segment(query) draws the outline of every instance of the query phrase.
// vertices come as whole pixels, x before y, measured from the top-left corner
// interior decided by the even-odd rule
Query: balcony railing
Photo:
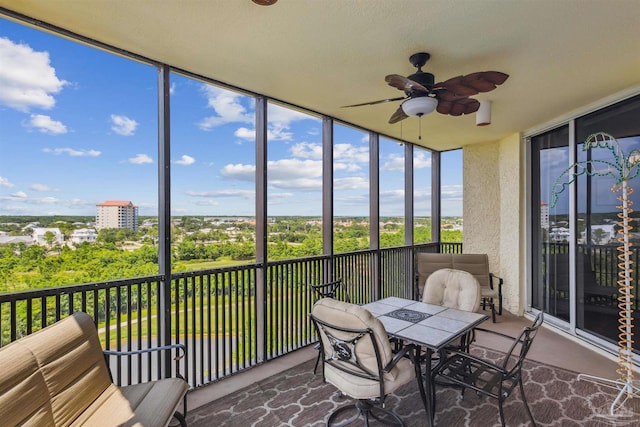
[[[92,315],[97,325],[102,344],[105,349],[131,350],[178,342],[187,346],[187,357],[181,361],[180,370],[192,387],[199,387],[314,343],[317,339],[308,315],[315,300],[308,284],[340,278],[344,281],[342,292],[348,293],[352,302],[362,304],[387,296],[413,297],[414,252],[460,252],[462,244],[447,243],[364,251],[247,265],[173,274],[168,284],[161,275],[106,282],[5,294],[0,294],[0,347],[36,331],[76,311],[84,311]],[[163,359],[163,354],[148,354],[129,358],[110,366],[117,384],[132,384],[174,374],[172,364]],[[264,295],[263,300],[258,300],[257,295]]]

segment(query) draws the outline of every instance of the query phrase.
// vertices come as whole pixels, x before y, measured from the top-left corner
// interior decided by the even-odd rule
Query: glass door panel
[[[577,181],[577,263],[576,278],[577,314],[576,327],[612,342],[618,342],[618,327],[619,265],[621,229],[619,219],[622,191],[618,184],[621,177],[619,172],[604,163],[616,163],[615,152],[623,159],[634,150],[640,149],[640,97],[636,97],[580,118],[576,120],[576,136],[578,143],[577,161],[587,166],[589,173],[581,175]],[[638,308],[638,246],[640,242],[638,231],[638,212],[630,212],[632,229],[629,235],[631,247],[633,298],[632,310],[635,321],[634,328],[637,332],[640,315]],[[585,142],[593,133],[606,132],[615,138],[618,144],[583,150]],[[632,208],[640,209],[640,178],[633,178],[627,184],[637,190],[629,195]],[[633,348],[640,350],[640,342],[636,339]]]
[[[559,193],[557,203],[552,203],[552,190],[557,179],[569,165],[568,127],[565,126],[532,138],[531,142],[532,146],[532,206],[536,207],[532,213],[532,261],[533,283],[531,301],[533,307],[560,319],[569,321],[570,306],[569,265],[569,240],[570,236],[569,201],[568,191]]]

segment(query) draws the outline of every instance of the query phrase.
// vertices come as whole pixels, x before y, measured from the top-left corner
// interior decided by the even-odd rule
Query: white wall
[[[525,229],[521,221],[521,213],[524,205],[523,176],[521,172],[521,149],[520,136],[515,134],[500,141],[488,143],[465,146],[463,150],[463,177],[464,253],[488,253],[491,271],[504,279],[503,294],[503,304],[505,309],[521,316],[524,310],[524,294],[525,290],[524,269],[521,230]]]

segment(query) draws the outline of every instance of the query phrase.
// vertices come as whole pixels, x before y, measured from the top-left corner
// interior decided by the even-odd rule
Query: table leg
[[[431,361],[433,354],[433,350],[429,348],[426,348],[425,365],[425,376],[424,381],[425,381],[427,413],[428,423],[428,427],[433,427],[435,418],[435,388],[431,379]]]

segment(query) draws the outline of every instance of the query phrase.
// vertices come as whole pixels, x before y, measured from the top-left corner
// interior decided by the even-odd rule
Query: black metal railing
[[[297,259],[172,274],[169,296],[160,297],[166,281],[162,275],[13,293],[0,294],[0,347],[5,345],[78,311],[88,312],[95,320],[102,345],[105,349],[129,351],[171,343],[183,343],[187,348],[187,357],[180,362],[180,371],[192,387],[199,387],[314,343],[318,340],[308,315],[315,300],[309,285],[341,278],[344,284],[338,297],[344,299],[347,293],[352,303],[364,304],[386,296],[412,297],[414,269],[414,254],[418,251],[459,251],[461,244],[448,243],[381,249]],[[160,378],[166,375],[166,366],[170,365],[160,352],[116,360],[111,367],[115,383],[124,385]],[[171,319],[169,332],[165,330],[164,316],[167,312]],[[264,295],[264,300],[258,301],[257,295]],[[264,279],[259,284],[258,271]]]

